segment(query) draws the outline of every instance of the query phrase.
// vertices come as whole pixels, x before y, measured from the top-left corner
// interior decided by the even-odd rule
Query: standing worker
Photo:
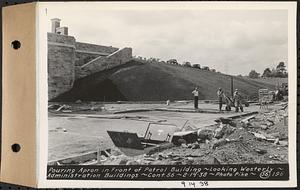
[[[234,111],[238,112],[239,111],[239,107],[242,113],[243,111],[243,107],[241,101],[242,101],[242,97],[239,92],[238,89],[235,89],[234,95],[233,98],[236,110]]]
[[[217,92],[217,94],[219,102],[219,111],[223,110],[222,109],[222,106],[224,93],[222,89],[223,88],[219,88]]]
[[[196,88],[192,91],[192,93],[194,96],[194,108],[197,109],[198,109],[198,96],[199,94],[198,87],[194,87]]]

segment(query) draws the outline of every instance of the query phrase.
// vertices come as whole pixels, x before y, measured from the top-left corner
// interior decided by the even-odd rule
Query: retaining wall
[[[107,56],[101,56],[94,59],[84,65],[83,65],[79,67],[77,65],[76,70],[76,79],[77,79],[90,75],[94,73],[108,69],[110,69],[119,65],[121,65],[131,60],[132,58],[132,49],[130,48],[124,48],[122,49],[117,51]]]
[[[75,80],[75,38],[71,36],[68,36],[51,33],[48,33],[48,96],[49,100],[71,89]]]

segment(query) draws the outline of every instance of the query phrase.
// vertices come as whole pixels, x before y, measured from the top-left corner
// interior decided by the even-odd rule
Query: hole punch
[[[12,48],[17,50],[18,49],[22,46],[21,45],[20,41],[16,40],[14,40],[11,44]]]
[[[18,144],[13,144],[11,147],[13,152],[19,152],[21,148],[22,147]]]

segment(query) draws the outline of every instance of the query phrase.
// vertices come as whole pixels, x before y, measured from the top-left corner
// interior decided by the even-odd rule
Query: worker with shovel
[[[238,112],[239,111],[239,107],[242,113],[243,112],[242,99],[242,97],[238,90],[239,89],[235,89],[234,95],[233,97],[234,103],[236,110],[234,111]]]

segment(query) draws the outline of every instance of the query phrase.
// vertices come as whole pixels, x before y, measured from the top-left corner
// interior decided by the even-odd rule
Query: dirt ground
[[[88,152],[108,149],[112,149],[114,153],[105,162],[99,164],[223,164],[256,163],[288,163],[288,127],[284,122],[287,112],[283,104],[276,104],[270,105],[268,109],[261,109],[256,105],[251,105],[245,109],[246,114],[257,110],[259,112],[247,122],[241,122],[245,117],[233,120],[233,124],[225,124],[216,123],[215,120],[221,117],[230,117],[238,114],[234,112],[198,113],[188,112],[193,110],[191,102],[177,102],[168,106],[162,103],[158,104],[123,104],[81,103],[70,105],[66,105],[67,108],[56,111],[59,107],[50,110],[49,115],[49,161],[66,158]],[[125,131],[137,133],[139,137],[144,135],[149,122],[160,122],[168,125],[159,128],[168,131],[181,131],[184,124],[186,130],[191,129],[201,131],[208,131],[209,137],[190,144],[183,143],[177,147],[173,145],[164,150],[132,157],[126,156],[114,145],[107,133],[107,130],[116,131]],[[212,104],[203,103],[198,106],[204,110],[213,110],[217,111],[217,104]],[[185,112],[149,111],[154,108],[171,108],[185,110]],[[221,127],[224,132],[216,138],[216,133],[220,132]],[[120,111],[129,111],[129,113],[113,114]],[[130,112],[133,110],[142,108],[146,110],[142,110],[135,112]]]

